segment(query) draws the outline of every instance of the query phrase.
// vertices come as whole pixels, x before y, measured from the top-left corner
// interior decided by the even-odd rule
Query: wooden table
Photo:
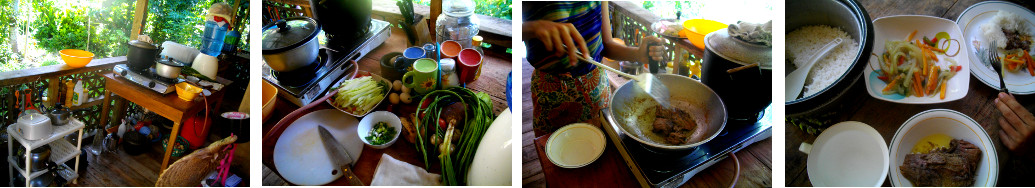
[[[957,75],[970,77],[970,89],[965,97],[960,100],[938,104],[924,105],[914,105],[893,103],[873,98],[867,94],[862,79],[850,90],[842,101],[852,101],[837,105],[838,112],[834,114],[831,123],[846,121],[859,121],[874,127],[883,137],[889,143],[897,130],[907,119],[920,112],[931,109],[949,109],[961,112],[974,119],[985,128],[993,140],[1000,159],[998,182],[998,186],[1030,186],[1035,185],[1029,178],[1035,171],[1032,159],[1013,157],[999,141],[998,135],[999,127],[997,120],[1001,115],[993,104],[998,92],[975,78],[969,75]],[[873,20],[880,17],[906,14],[927,15],[956,20],[963,10],[980,1],[974,0],[964,0],[950,1],[936,0],[914,1],[891,1],[859,0]],[[786,161],[785,178],[787,186],[811,186],[806,169],[807,155],[797,150],[802,142],[813,143],[818,135],[810,135],[788,122],[785,127],[786,140],[785,151]],[[1035,105],[1035,96],[1031,95],[1024,96],[1016,95],[1018,101],[1031,111]],[[1032,9],[1032,2],[1027,3],[1015,2]],[[886,180],[883,186],[890,186],[890,180]],[[894,113],[888,110],[894,108]]]
[[[193,117],[206,108],[203,100],[199,98],[192,102],[188,102],[180,99],[176,93],[164,94],[164,95],[146,88],[119,76],[115,75],[112,71],[104,74],[106,84],[105,89],[105,107],[113,100],[117,100],[117,104],[123,104],[119,109],[124,109],[124,103],[120,100],[127,100],[136,104],[174,122],[171,134],[168,143],[175,143],[183,120]],[[224,88],[220,90],[213,92],[212,95],[206,97],[210,103],[215,104],[209,106],[218,106],[226,89]],[[174,144],[170,144],[165,150],[160,168],[162,172],[168,167],[172,151]],[[229,85],[230,81],[220,78],[216,80],[225,86]],[[125,114],[116,114],[115,119],[120,119]],[[119,96],[118,99],[111,98],[113,93]]]
[[[506,99],[506,87],[507,75],[511,70],[511,54],[503,54],[487,51],[486,52],[481,75],[475,82],[468,84],[468,88],[476,92],[485,92],[491,96],[493,105],[493,113],[498,114],[508,107]],[[353,168],[359,179],[365,184],[369,185],[382,154],[388,154],[394,158],[422,168],[425,166],[421,155],[413,144],[401,138],[390,147],[383,149],[375,149],[365,145],[363,151]],[[379,63],[382,56],[392,52],[402,52],[407,46],[406,36],[403,31],[393,27],[391,35],[385,42],[359,60],[358,65],[358,70],[380,74],[380,67]],[[263,135],[267,135],[274,125],[283,120],[292,121],[284,118],[287,114],[299,109],[300,107],[290,103],[281,98],[277,100],[274,109],[269,118],[263,125]],[[272,159],[272,154],[274,143],[267,143],[263,142],[263,165],[269,168],[274,173],[279,176]],[[391,105],[386,101],[374,109],[377,110],[386,110],[399,114],[407,108],[414,108],[416,102],[410,106],[396,105]],[[334,109],[330,105],[323,103],[310,109],[306,112],[324,109]],[[434,161],[428,172],[441,174],[440,166]],[[269,181],[264,180],[263,185],[280,185],[287,184],[287,182]],[[339,179],[327,185],[346,185],[345,181]],[[356,70],[348,70],[353,73]],[[270,176],[274,174],[266,174]]]
[[[544,141],[551,133],[534,133],[532,126],[532,119],[533,109],[529,82],[534,69],[527,61],[523,61],[522,104],[522,178],[524,187],[564,187],[571,182],[581,182],[586,183],[598,181],[599,177],[584,176],[557,178],[558,174],[570,174],[569,170],[559,170],[548,161],[536,146],[537,142]],[[772,138],[767,138],[744,148],[735,154],[739,157],[741,172],[736,182],[737,187],[772,187]],[[732,178],[730,170],[734,165],[732,160],[724,160],[699,173],[685,183],[681,187],[720,187],[724,185],[728,186]],[[616,178],[622,180],[607,180],[619,184],[626,182],[632,182],[636,185],[636,180],[629,171],[625,163],[618,154],[613,152],[609,154],[608,150],[615,150],[608,140],[609,145],[604,155],[613,155],[614,160],[607,156],[603,156],[595,162],[584,168],[600,169],[607,172],[593,172],[604,176]],[[612,88],[616,88],[628,80],[614,74],[607,74]],[[603,63],[612,67],[618,67],[617,63],[605,60]]]

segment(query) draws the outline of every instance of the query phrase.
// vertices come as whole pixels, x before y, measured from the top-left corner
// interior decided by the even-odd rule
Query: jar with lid
[[[438,44],[446,40],[453,40],[459,42],[463,48],[472,48],[472,38],[479,33],[479,19],[474,16],[475,4],[472,0],[445,0],[442,4],[442,14],[439,15],[436,21],[436,40]]]

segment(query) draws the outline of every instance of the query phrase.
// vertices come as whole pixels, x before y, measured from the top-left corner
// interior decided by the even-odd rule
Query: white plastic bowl
[[[401,125],[401,121],[399,117],[392,113],[387,111],[376,111],[370,113],[362,119],[357,127],[357,133],[360,139],[367,145],[376,149],[381,149],[386,148],[395,143],[398,139],[402,129]],[[370,141],[365,138],[369,133],[376,122],[386,122],[392,127],[394,127],[396,133],[391,140],[387,143],[380,145],[374,145],[370,143]]]
[[[578,168],[590,164],[599,158],[602,154],[607,144],[603,132],[598,128],[592,125],[584,123],[575,123],[563,127],[554,132],[549,138],[546,144],[545,149],[549,160],[556,165],[563,168]]]
[[[996,150],[990,137],[978,123],[969,117],[959,112],[946,109],[933,109],[919,113],[908,120],[899,128],[892,140],[890,150],[891,154],[890,175],[892,186],[914,186],[902,174],[898,167],[903,163],[905,157],[919,140],[932,134],[940,133],[958,139],[962,139],[975,145],[981,149],[981,160],[978,165],[974,186],[983,187],[991,187],[996,186],[998,171],[998,162]]]

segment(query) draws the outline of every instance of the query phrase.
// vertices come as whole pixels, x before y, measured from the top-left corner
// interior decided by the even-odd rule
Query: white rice
[[[798,29],[786,35],[787,57],[794,59],[792,61],[796,67],[802,67],[813,54],[817,53],[829,42],[839,38],[843,40],[842,44],[830,51],[828,55],[816,62],[809,74],[806,80],[803,92],[805,97],[813,95],[834,83],[834,81],[843,75],[850,67],[858,53],[859,47],[858,42],[850,37],[846,32],[839,28],[823,25],[818,25],[814,26],[806,26]]]
[[[1025,19],[1018,15],[1007,11],[1000,10],[992,20],[985,24],[981,25],[982,36],[984,40],[983,44],[986,46],[992,41],[996,41],[995,45],[1001,48],[1005,47],[1007,44],[1007,39],[1002,29],[1020,31],[1020,33],[1030,35],[1029,27],[1025,23]]]

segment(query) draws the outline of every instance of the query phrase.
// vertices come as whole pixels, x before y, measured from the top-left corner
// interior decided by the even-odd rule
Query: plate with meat
[[[998,173],[998,163],[997,154],[992,141],[986,131],[975,121],[969,117],[959,112],[946,109],[933,109],[925,111],[913,116],[900,127],[891,141],[891,151],[890,177],[893,186],[942,186],[957,187],[970,186],[991,187],[996,185]]]
[[[653,98],[648,95],[633,81],[629,81],[616,90],[611,99],[610,117],[621,127],[623,132],[639,142],[650,147],[666,150],[685,150],[705,143],[719,134],[725,125],[726,115],[725,107],[716,93],[702,83],[684,76],[668,74],[659,74],[658,77],[661,83],[669,87],[671,95],[670,100],[672,108],[668,109],[661,107]]]
[[[1035,18],[1035,13],[1019,5],[1003,1],[987,1],[974,4],[963,11],[955,22],[962,30],[964,39],[960,42],[966,45],[971,67],[971,74],[985,84],[995,89],[999,89],[999,77],[991,67],[988,57],[988,49],[994,44],[995,48],[999,53],[1003,63],[1003,80],[1011,93],[1018,94],[1030,94],[1035,93],[1035,60],[1030,57],[1035,56]]]

